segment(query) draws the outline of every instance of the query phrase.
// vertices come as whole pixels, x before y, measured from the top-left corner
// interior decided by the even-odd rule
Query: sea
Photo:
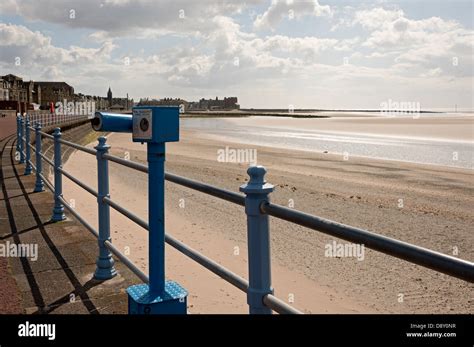
[[[354,156],[444,166],[474,169],[474,142],[432,138],[383,135],[309,129],[298,129],[297,127],[285,128],[274,126],[262,125],[260,121],[248,127],[248,119],[240,124],[239,120],[222,118],[182,118],[181,123],[182,129],[192,130],[201,132],[203,136],[224,141],[277,148],[291,149],[322,153],[340,154],[342,156]],[[298,118],[293,120],[298,123]]]

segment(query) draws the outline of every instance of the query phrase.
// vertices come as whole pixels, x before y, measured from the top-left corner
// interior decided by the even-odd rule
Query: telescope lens
[[[140,129],[144,132],[146,132],[147,131],[149,127],[149,123],[148,119],[144,118],[143,117],[140,121]]]
[[[91,121],[92,128],[96,131],[100,131],[101,129],[102,124],[100,116],[96,115],[95,116]]]

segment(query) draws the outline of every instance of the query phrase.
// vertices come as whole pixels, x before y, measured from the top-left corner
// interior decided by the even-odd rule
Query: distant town
[[[0,76],[0,113],[5,114],[32,111],[47,110],[54,112],[57,103],[70,102],[86,102],[93,103],[96,110],[127,111],[134,106],[147,105],[151,106],[156,105],[172,105],[182,107],[184,111],[236,110],[240,108],[237,97],[229,97],[210,99],[201,98],[199,101],[188,101],[181,98],[171,98],[167,97],[159,99],[142,98],[137,102],[127,94],[126,97],[114,97],[110,85],[105,96],[99,96],[87,95],[80,93],[75,93],[73,87],[67,83],[62,81],[24,81],[21,77],[11,74]]]

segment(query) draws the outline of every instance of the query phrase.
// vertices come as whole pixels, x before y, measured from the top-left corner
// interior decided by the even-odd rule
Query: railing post
[[[25,157],[23,149],[24,149],[24,139],[23,141],[24,133],[24,129],[25,119],[24,117],[20,117],[20,140],[19,138],[20,146],[20,159],[19,163],[21,164],[25,163]]]
[[[164,198],[165,190],[164,166],[165,162],[165,144],[148,143],[148,154],[147,154],[149,173],[148,197],[149,203],[149,276],[150,280],[149,285],[149,291],[154,294],[161,295],[165,292],[165,202]]]
[[[19,154],[20,150],[21,132],[20,133],[21,125],[21,114],[19,113],[17,113],[17,119],[16,117],[17,125],[17,137],[16,150]]]
[[[30,121],[29,116],[26,117],[25,128],[25,142],[26,160],[26,164],[25,168],[24,175],[30,175],[32,171],[31,158],[30,137],[30,128],[29,130],[30,125]]]
[[[54,138],[54,194],[55,202],[53,212],[52,221],[61,221],[66,218],[64,212],[64,207],[60,199],[62,196],[62,174],[59,170],[62,168],[61,151],[61,145],[59,141],[61,138],[61,129],[56,127],[53,134]]]
[[[44,183],[41,177],[42,171],[42,159],[41,155],[42,149],[42,138],[40,133],[41,129],[41,124],[37,122],[35,125],[35,151],[36,177],[36,181],[35,185],[34,192],[40,192],[44,191]]]
[[[271,286],[271,263],[268,215],[262,213],[259,206],[264,202],[269,201],[269,194],[274,190],[274,186],[266,182],[264,177],[266,173],[266,169],[262,166],[252,166],[247,171],[250,178],[248,183],[241,186],[239,190],[246,194],[245,205],[245,211],[247,215],[248,258],[249,280],[249,286],[247,294],[247,300],[250,314],[271,314],[272,310],[264,305],[263,301],[263,297],[268,294],[273,294],[273,289]]]
[[[96,270],[94,276],[96,279],[105,280],[112,278],[117,274],[111,252],[105,245],[105,241],[110,241],[110,206],[103,201],[103,197],[110,197],[109,192],[109,183],[108,160],[103,158],[103,155],[107,153],[110,147],[106,142],[106,137],[102,136],[98,138],[99,144],[94,148],[96,149],[98,182],[98,195],[97,199],[98,205],[98,215],[99,219],[98,223],[99,229],[99,236],[98,240],[99,250],[99,255],[96,264]]]

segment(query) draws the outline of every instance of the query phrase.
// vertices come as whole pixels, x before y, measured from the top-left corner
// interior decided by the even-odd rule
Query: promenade
[[[5,254],[0,254],[0,313],[19,313],[34,314],[41,313],[70,314],[127,313],[127,296],[124,288],[139,281],[128,269],[116,260],[116,267],[119,274],[111,280],[103,282],[93,279],[98,248],[96,239],[69,214],[64,222],[54,223],[50,222],[53,206],[53,195],[48,191],[33,194],[35,175],[23,176],[24,165],[19,165],[15,159],[16,143],[15,129],[17,124],[12,116],[0,120],[0,180],[1,186],[0,209],[0,248]],[[64,139],[77,140],[77,136],[83,136],[87,125],[64,132]],[[32,253],[22,256],[15,255],[15,250],[36,250],[36,254]]]

